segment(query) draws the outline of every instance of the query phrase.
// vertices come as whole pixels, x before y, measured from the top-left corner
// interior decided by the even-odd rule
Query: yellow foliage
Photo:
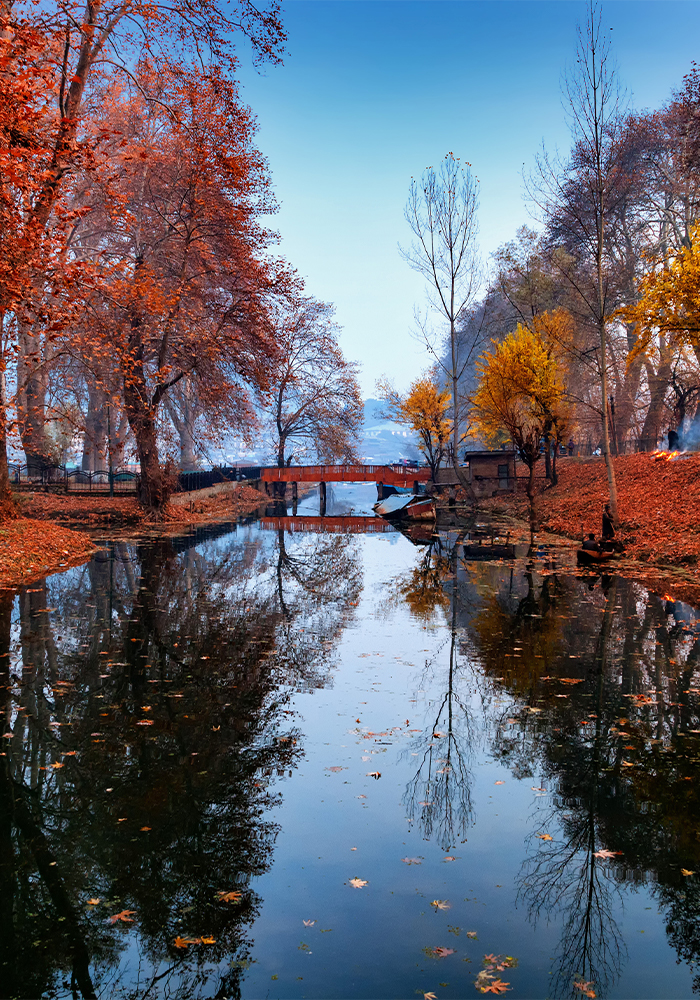
[[[544,340],[543,329],[545,318],[541,317],[539,329],[530,330],[520,325],[501,342],[493,342],[492,349],[481,357],[477,363],[479,383],[473,402],[473,417],[481,433],[488,439],[493,439],[505,431],[512,439],[522,459],[530,466],[538,459],[540,439],[546,431],[565,421],[566,413],[563,381],[553,347]]]
[[[700,351],[700,226],[696,225],[690,230],[691,246],[685,247],[664,262],[663,268],[651,271],[643,278],[640,287],[641,297],[638,303],[619,309],[616,315],[629,322],[638,323],[640,328],[638,341],[630,355],[629,361],[641,353],[648,353],[656,349],[655,336],[662,335],[677,346],[690,345],[696,352]]]

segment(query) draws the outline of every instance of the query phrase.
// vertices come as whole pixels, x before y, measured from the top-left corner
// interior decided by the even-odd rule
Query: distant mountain
[[[362,439],[358,444],[358,449],[363,459],[369,464],[387,464],[402,459],[416,460],[421,458],[417,445],[417,438],[414,432],[397,422],[384,419],[381,415],[380,411],[383,404],[378,400],[371,398],[364,401],[364,426]]]

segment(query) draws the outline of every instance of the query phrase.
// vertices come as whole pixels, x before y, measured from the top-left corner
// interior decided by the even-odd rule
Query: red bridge
[[[408,488],[413,488],[415,484],[430,481],[430,469],[395,465],[318,465],[316,466],[299,466],[271,467],[262,469],[260,477],[263,482],[283,482],[287,483],[314,482],[324,483],[331,482],[372,482]]]
[[[297,516],[261,517],[258,523],[264,528],[289,532],[307,532],[351,534],[382,533],[394,532],[396,528],[382,519],[374,516],[345,516],[325,517],[309,515]]]

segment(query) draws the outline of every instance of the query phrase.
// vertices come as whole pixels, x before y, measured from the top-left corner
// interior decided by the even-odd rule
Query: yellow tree
[[[452,429],[452,422],[448,416],[451,406],[451,393],[446,389],[440,389],[433,375],[425,374],[416,379],[411,385],[406,395],[402,397],[385,378],[377,382],[377,392],[386,405],[384,412],[387,417],[409,426],[419,435],[419,447],[430,467],[433,480],[447,451]]]
[[[473,398],[472,416],[478,429],[485,437],[494,437],[505,430],[512,440],[520,458],[527,465],[529,472],[527,490],[530,512],[531,536],[535,528],[534,499],[534,467],[540,456],[540,444],[546,428],[565,419],[564,385],[554,352],[540,333],[519,325],[501,342],[494,342],[491,350],[483,355],[477,363],[478,386]]]
[[[685,349],[690,349],[700,362],[700,225],[695,225],[689,229],[690,246],[684,246],[664,261],[662,267],[653,269],[643,278],[639,288],[641,293],[638,303],[621,308],[617,313],[624,321],[638,324],[639,336],[627,364],[631,364],[638,355],[658,358],[657,370],[669,381],[674,367],[681,361]]]

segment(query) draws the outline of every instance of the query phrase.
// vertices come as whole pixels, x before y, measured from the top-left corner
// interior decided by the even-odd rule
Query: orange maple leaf
[[[125,909],[116,914],[110,916],[108,921],[110,924],[114,924],[119,921],[127,923],[133,922],[131,915],[137,911]]]

